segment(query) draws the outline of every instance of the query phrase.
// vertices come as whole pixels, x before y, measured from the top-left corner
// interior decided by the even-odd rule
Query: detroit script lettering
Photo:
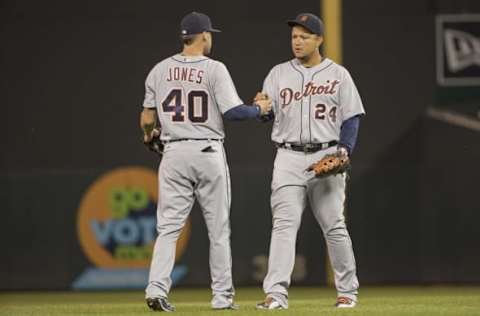
[[[340,82],[339,80],[332,80],[334,81],[327,80],[325,85],[315,85],[315,83],[311,81],[306,84],[303,91],[294,91],[290,88],[283,88],[280,92],[280,97],[282,102],[281,104],[283,108],[287,106],[294,100],[298,101],[305,97],[324,94],[325,95],[332,95],[337,92],[336,88]]]

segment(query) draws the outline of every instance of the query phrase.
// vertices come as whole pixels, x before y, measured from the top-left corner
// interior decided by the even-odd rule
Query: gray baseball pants
[[[351,240],[346,227],[344,215],[345,188],[346,184],[345,175],[330,176],[325,178],[314,178],[311,172],[304,172],[307,167],[320,159],[327,153],[335,152],[334,147],[314,153],[306,153],[279,148],[275,160],[272,184],[271,206],[272,210],[272,229],[268,267],[268,273],[264,280],[263,287],[265,294],[274,298],[284,307],[288,308],[288,290],[295,260],[295,249],[297,233],[301,223],[302,214],[308,200],[314,215],[322,230],[327,245],[330,262],[334,272],[337,295],[357,300],[359,283],[356,274],[356,265]]]
[[[210,244],[209,258],[213,299],[211,303],[213,308],[219,308],[228,306],[233,298],[234,290],[232,279],[232,266],[230,242],[230,180],[229,171],[222,142],[218,141],[196,140],[169,142],[165,147],[164,155],[159,168],[159,195],[157,211],[157,226],[158,236],[156,240],[150,269],[149,282],[146,291],[146,297],[167,297],[171,287],[171,274],[175,260],[176,243],[192,208],[195,198],[199,201],[207,227]]]

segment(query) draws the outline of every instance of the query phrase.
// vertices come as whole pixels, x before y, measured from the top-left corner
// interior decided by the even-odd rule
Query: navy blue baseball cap
[[[202,13],[197,12],[193,12],[188,14],[182,19],[181,24],[181,35],[189,35],[198,34],[204,32],[221,32],[221,31],[213,28],[211,22],[210,18],[206,15]]]
[[[320,18],[313,14],[309,13],[301,13],[293,20],[289,20],[288,19],[287,24],[292,27],[298,25],[302,26],[311,32],[317,35],[323,35],[324,29],[323,23]]]

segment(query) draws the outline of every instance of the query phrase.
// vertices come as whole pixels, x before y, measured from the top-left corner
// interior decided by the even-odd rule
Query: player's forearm
[[[260,107],[257,105],[247,105],[243,104],[232,108],[223,114],[226,119],[232,121],[238,121],[255,118],[258,118],[260,114]]]
[[[145,109],[141,112],[140,121],[140,126],[143,131],[145,135],[150,135],[154,128],[155,128],[156,123],[155,110]]]
[[[357,139],[360,121],[360,116],[355,116],[347,120],[342,123],[340,135],[339,146],[343,147],[348,151],[349,155],[353,152]]]

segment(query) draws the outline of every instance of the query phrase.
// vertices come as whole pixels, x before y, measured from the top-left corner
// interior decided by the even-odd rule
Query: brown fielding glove
[[[153,133],[152,132],[153,136],[149,142],[145,142],[144,140],[144,145],[150,150],[160,156],[164,155],[163,154],[164,145],[163,144],[160,139],[160,130],[156,129],[155,129]]]
[[[339,150],[332,154],[328,154],[318,161],[307,168],[307,171],[314,171],[316,177],[326,177],[332,175],[340,174],[346,172],[350,167],[350,161],[348,155]]]

